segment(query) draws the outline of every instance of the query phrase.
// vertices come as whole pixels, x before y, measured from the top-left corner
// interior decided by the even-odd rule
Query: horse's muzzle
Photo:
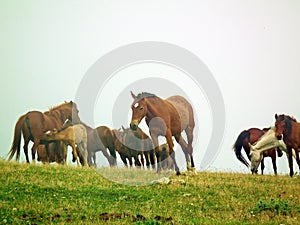
[[[137,130],[138,125],[135,123],[131,123],[130,126],[131,129],[133,130]]]
[[[282,135],[278,135],[280,136],[276,136],[278,140],[281,140],[282,139]]]

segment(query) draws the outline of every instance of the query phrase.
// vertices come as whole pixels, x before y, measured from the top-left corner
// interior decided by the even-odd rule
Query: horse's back
[[[106,147],[109,147],[114,148],[115,136],[113,132],[109,127],[105,126],[100,126],[96,128],[98,135],[101,140],[102,144]]]
[[[175,109],[179,115],[181,123],[182,129],[185,129],[186,126],[189,126],[193,128],[195,126],[193,109],[192,106],[184,97],[180,96],[176,95],[178,96],[172,96],[166,99],[166,101],[167,101],[172,104],[172,105]]]

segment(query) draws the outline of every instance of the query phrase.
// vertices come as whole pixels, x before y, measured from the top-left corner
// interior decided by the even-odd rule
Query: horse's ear
[[[136,99],[136,95],[131,91],[130,92],[133,99]]]
[[[279,115],[275,114],[275,118],[277,121],[278,116]]]
[[[122,126],[122,130],[125,131],[125,129],[123,125]]]

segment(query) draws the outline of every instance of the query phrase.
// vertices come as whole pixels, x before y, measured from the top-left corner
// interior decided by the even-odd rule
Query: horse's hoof
[[[176,175],[181,175],[180,171],[178,171],[177,170]]]

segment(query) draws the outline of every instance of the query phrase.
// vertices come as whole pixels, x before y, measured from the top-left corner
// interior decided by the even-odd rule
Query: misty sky
[[[210,168],[210,170],[247,172],[247,168],[236,159],[232,150],[232,145],[240,132],[251,127],[263,128],[274,125],[274,113],[285,113],[300,119],[299,93],[300,69],[300,1],[279,1],[275,0],[247,1],[124,1],[10,1],[6,0],[0,2],[0,26],[1,30],[0,43],[1,47],[0,56],[0,95],[1,99],[0,140],[0,157],[6,158],[12,141],[14,126],[19,116],[31,110],[45,111],[50,107],[61,103],[66,100],[74,100],[81,80],[98,59],[115,49],[128,44],[144,41],[159,41],[174,44],[186,49],[196,55],[209,68],[220,88],[224,101],[226,113],[226,124],[224,136],[218,156]],[[196,115],[197,131],[194,144],[195,162],[198,168],[208,143],[213,128],[210,104],[203,91],[198,87],[181,71],[171,66],[153,63],[133,64],[116,72],[106,81],[98,95],[94,110],[93,126],[105,125],[115,128],[128,124],[131,116],[130,105],[132,101],[129,91],[137,93],[144,91],[152,92],[165,98],[173,94],[185,95],[192,102]],[[120,108],[120,118],[112,117],[116,100],[121,93],[124,98],[124,108]],[[147,86],[141,81],[146,79],[164,79],[167,87],[152,85]],[[278,173],[284,173],[288,171],[286,155],[278,160]],[[270,159],[266,159],[266,172],[273,173]],[[180,149],[176,149],[178,160],[182,158]],[[147,126],[141,125],[147,131]],[[173,88],[168,88],[170,83]]]

